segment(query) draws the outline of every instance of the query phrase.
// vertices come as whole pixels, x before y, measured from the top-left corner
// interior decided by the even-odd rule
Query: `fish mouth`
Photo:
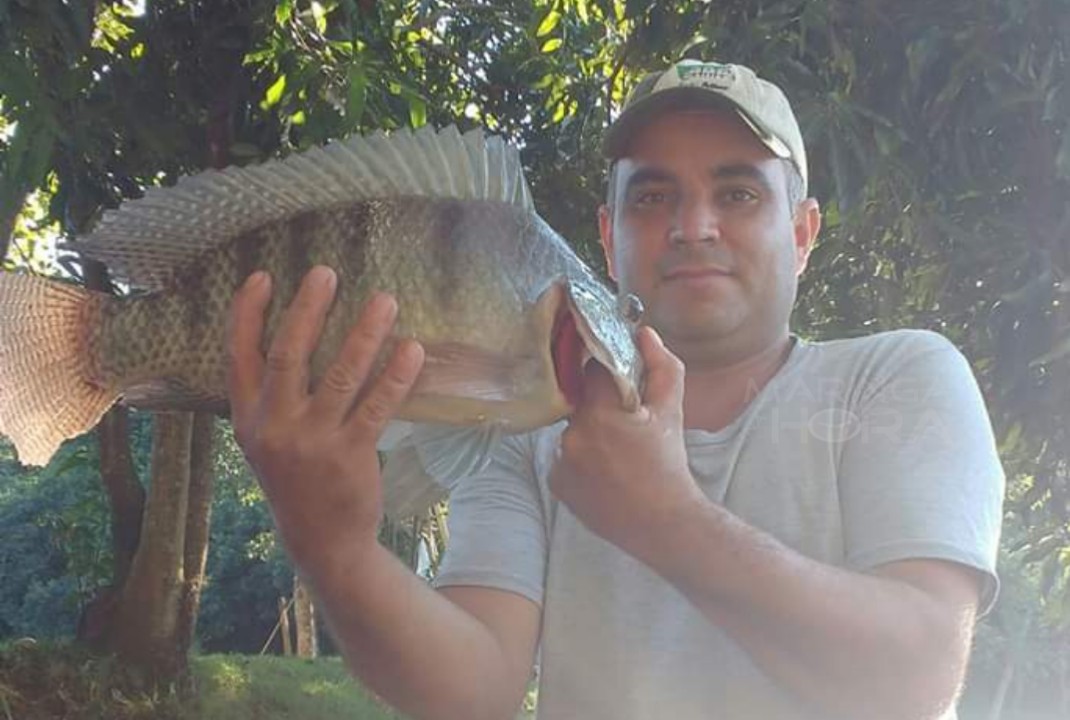
[[[593,359],[607,369],[618,391],[622,406],[633,412],[640,404],[639,380],[641,373],[641,363],[635,348],[631,330],[623,318],[617,314],[617,301],[607,293],[595,293],[567,282],[555,286],[555,308],[551,328],[549,353],[557,389],[570,414],[582,402],[585,365]]]
[[[581,402],[583,391],[583,369],[586,362],[591,356],[579,331],[573,311],[567,302],[562,303],[555,318],[551,334],[551,356],[556,382],[568,405],[574,408]]]

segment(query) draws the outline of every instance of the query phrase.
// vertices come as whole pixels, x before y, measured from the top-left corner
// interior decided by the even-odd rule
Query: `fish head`
[[[630,411],[637,409],[641,401],[642,362],[635,343],[635,333],[641,314],[641,305],[631,296],[621,299],[614,297],[607,288],[592,277],[582,276],[567,279],[556,287],[556,310],[550,341],[550,352],[558,388],[570,410],[574,409],[581,399],[584,367],[592,360],[602,365],[609,373],[618,391],[622,407]]]

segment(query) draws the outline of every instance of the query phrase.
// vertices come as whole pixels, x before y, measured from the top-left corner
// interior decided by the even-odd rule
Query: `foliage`
[[[1065,626],[1066,608],[1050,608],[1043,595],[1038,603],[1039,574],[1037,565],[1023,562],[1020,558],[1005,552],[1000,559],[1002,588],[1000,601],[978,629],[976,648],[971,659],[971,671],[960,716],[964,718],[993,717],[989,709],[998,702],[1002,702],[1003,717],[1066,718],[1070,709],[1070,658],[1067,653],[1070,637]],[[1006,683],[1006,696],[1000,701],[1001,681]]]
[[[0,597],[0,637],[19,637],[54,638],[72,634],[83,604],[110,575],[110,536],[107,507],[98,479],[93,471],[95,447],[90,438],[70,442],[63,449],[58,459],[44,471],[21,472],[13,461],[11,446],[5,442],[0,445],[0,524],[5,542],[0,543]]]
[[[292,595],[294,571],[280,544],[276,541],[271,518],[260,489],[236,443],[229,425],[221,425],[216,439],[216,493],[212,510],[212,532],[204,593],[197,633],[199,646],[206,652],[260,652],[278,620],[278,600]],[[395,524],[385,524],[381,538],[401,559],[415,567],[412,521]],[[319,647],[329,653],[333,645],[321,622]],[[438,530],[435,521],[422,523],[424,538]],[[276,638],[269,650],[277,652],[280,644]]]
[[[212,520],[206,580],[198,626],[198,641],[203,650],[258,653],[275,625],[278,613],[277,600],[292,593],[293,571],[281,549],[274,541],[270,515],[257,485],[242,457],[227,426],[217,433],[216,492],[212,510]]]
[[[257,658],[216,655],[194,657],[189,687],[154,687],[135,669],[121,665],[111,658],[96,656],[78,648],[31,643],[20,643],[0,648],[0,717],[24,720],[52,720],[56,718],[79,718],[108,720],[270,720],[295,717],[310,720],[344,717],[360,720],[387,720],[398,716],[384,709],[354,682],[340,661],[327,659],[313,661],[271,657]]]

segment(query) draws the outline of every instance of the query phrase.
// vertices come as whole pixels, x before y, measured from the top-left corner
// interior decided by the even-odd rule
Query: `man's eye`
[[[637,205],[644,206],[657,205],[665,202],[667,198],[667,194],[663,191],[645,191],[637,194],[633,202]]]
[[[722,196],[731,203],[744,203],[753,201],[758,198],[757,194],[750,190],[745,188],[734,188],[726,191]]]

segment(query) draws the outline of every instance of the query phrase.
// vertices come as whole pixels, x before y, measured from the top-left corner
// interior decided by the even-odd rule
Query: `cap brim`
[[[703,110],[710,109],[735,111],[746,119],[743,111],[737,103],[722,95],[705,88],[691,87],[677,87],[656,92],[633,103],[617,119],[606,132],[603,142],[603,156],[613,159],[618,158],[625,153],[629,141],[639,129],[663,113],[671,111]]]

